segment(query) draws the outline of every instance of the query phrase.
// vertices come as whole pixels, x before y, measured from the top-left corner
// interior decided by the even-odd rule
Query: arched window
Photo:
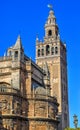
[[[6,92],[7,88],[5,84],[0,84],[0,92]]]
[[[19,57],[18,56],[18,51],[15,51],[15,58]]]
[[[51,54],[54,55],[54,47],[52,47],[51,50]]]
[[[50,53],[50,46],[48,44],[46,47],[46,55],[49,55]]]
[[[0,83],[0,92],[6,92],[8,87],[9,87],[9,85],[5,83]]]
[[[48,36],[51,36],[52,34],[52,30],[49,30],[48,32]]]
[[[38,49],[38,57],[40,57],[40,49]]]
[[[42,49],[41,52],[42,56],[44,56],[44,49]]]
[[[58,54],[58,47],[55,47],[55,54]]]

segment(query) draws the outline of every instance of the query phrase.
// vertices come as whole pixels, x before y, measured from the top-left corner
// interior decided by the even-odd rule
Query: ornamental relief
[[[8,100],[4,99],[3,98],[0,102],[0,110],[3,112],[10,110],[10,102]]]

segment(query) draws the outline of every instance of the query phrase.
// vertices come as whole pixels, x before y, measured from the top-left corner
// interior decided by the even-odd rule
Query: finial
[[[47,7],[51,9],[49,10],[53,10],[53,8],[52,4],[48,4]]]

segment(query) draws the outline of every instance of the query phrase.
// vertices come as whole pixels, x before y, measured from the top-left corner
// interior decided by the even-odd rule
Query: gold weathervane
[[[52,4],[49,4],[46,6],[52,10],[53,8]]]

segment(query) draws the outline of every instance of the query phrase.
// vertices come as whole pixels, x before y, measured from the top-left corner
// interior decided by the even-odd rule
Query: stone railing
[[[13,59],[9,56],[3,56],[5,57],[0,57],[0,61],[6,60],[10,60]]]
[[[0,95],[4,93],[9,93],[12,94],[10,93],[17,94],[21,94],[19,90],[14,88],[1,87],[0,88]]]

